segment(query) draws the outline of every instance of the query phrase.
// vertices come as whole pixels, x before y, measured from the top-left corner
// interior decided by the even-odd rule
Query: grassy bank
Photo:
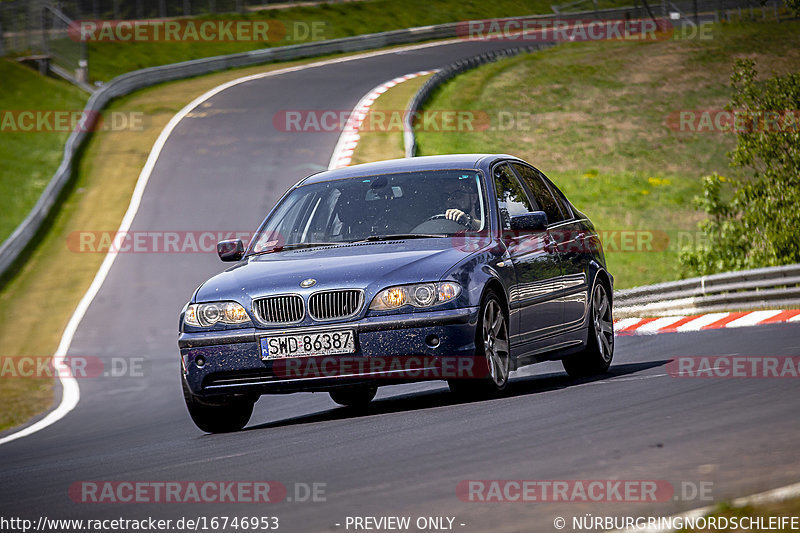
[[[359,131],[360,139],[353,155],[351,164],[358,164],[387,159],[401,158],[405,156],[402,126],[398,128],[402,121],[407,104],[417,91],[433,74],[428,74],[401,83],[384,92],[373,104]]]
[[[242,52],[273,46],[278,46],[420,26],[465,20],[551,12],[551,2],[543,0],[496,0],[489,2],[473,0],[365,0],[358,2],[345,2],[260,11],[244,14],[209,15],[197,18],[231,21],[269,21],[275,31],[268,31],[269,41],[245,40],[229,42],[183,41],[140,42],[89,42],[90,75],[93,79],[106,81],[122,73],[141,68],[218,55]],[[623,0],[600,0],[600,8],[624,4]]]
[[[455,152],[509,152],[533,163],[558,184],[577,207],[589,215],[602,232],[628,229],[666,231],[671,240],[663,252],[611,251],[606,256],[620,288],[677,279],[681,274],[678,259],[678,245],[697,243],[694,230],[701,215],[693,209],[692,197],[700,192],[700,178],[711,171],[730,174],[726,152],[733,148],[736,138],[726,133],[678,131],[667,125],[667,117],[681,110],[722,109],[730,97],[729,79],[734,58],[751,57],[763,76],[800,69],[800,21],[741,23],[712,26],[710,40],[674,40],[646,43],[606,42],[572,43],[480,67],[444,84],[427,104],[425,110],[471,110],[488,115],[493,125],[484,131],[418,132],[419,155]],[[507,119],[501,124],[496,120],[502,115]]]
[[[89,95],[64,81],[40,76],[37,71],[12,61],[0,59],[0,107],[4,119],[0,128],[0,225],[0,242],[6,239],[32,208],[60,163],[68,131],[20,131],[34,124],[19,116],[18,112],[81,111]]]

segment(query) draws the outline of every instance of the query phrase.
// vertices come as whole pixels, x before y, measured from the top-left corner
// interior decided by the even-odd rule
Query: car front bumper
[[[453,361],[475,361],[475,335],[479,308],[462,309],[366,317],[356,321],[307,327],[290,327],[279,329],[248,329],[192,333],[181,333],[178,341],[186,384],[192,393],[199,396],[236,395],[252,395],[329,390],[333,388],[365,383],[386,384],[433,379],[444,379],[454,371]],[[261,356],[261,338],[277,335],[293,335],[337,330],[354,330],[356,336],[355,353],[264,361]],[[438,344],[431,346],[431,336],[438,337]]]

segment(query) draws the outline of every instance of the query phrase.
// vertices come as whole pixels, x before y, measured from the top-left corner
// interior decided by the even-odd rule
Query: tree
[[[733,97],[726,109],[734,114],[732,129],[737,135],[737,147],[730,154],[731,166],[750,170],[748,177],[726,179],[716,173],[703,179],[703,195],[695,199],[696,206],[708,213],[708,218],[700,223],[699,228],[705,235],[707,245],[697,250],[681,253],[681,262],[688,272],[702,275],[716,272],[800,262],[800,111],[800,73],[776,76],[759,83],[752,60],[736,60],[732,76]]]

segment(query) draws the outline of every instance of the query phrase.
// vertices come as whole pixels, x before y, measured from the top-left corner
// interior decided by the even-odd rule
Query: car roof
[[[324,171],[310,176],[301,181],[298,185],[303,185],[339,179],[393,173],[416,171],[456,169],[474,169],[479,168],[484,160],[507,159],[518,159],[504,154],[453,154],[447,155],[425,156],[381,161],[351,166],[338,169]]]

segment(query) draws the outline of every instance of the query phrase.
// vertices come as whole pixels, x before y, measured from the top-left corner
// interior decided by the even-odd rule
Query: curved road
[[[514,379],[507,396],[489,401],[454,403],[443,382],[383,388],[369,413],[357,416],[335,406],[324,393],[262,397],[245,432],[226,435],[204,435],[190,422],[179,390],[176,332],[178,312],[198,284],[223,267],[213,254],[121,254],[77,331],[69,355],[146,359],[143,377],[81,380],[82,402],[64,419],[37,434],[0,446],[0,516],[67,518],[155,518],[278,515],[283,531],[343,531],[346,515],[452,516],[457,531],[553,531],[553,517],[583,514],[668,514],[709,504],[698,500],[656,503],[466,503],[457,498],[456,485],[466,479],[656,479],[675,484],[711,482],[714,500],[761,491],[800,480],[797,381],[789,379],[674,379],[667,374],[666,361],[678,355],[796,356],[800,350],[800,328],[796,324],[618,339],[615,363],[603,379],[579,381],[569,379],[555,362],[528,368]],[[393,77],[443,65],[504,44],[467,42],[371,57],[252,81],[222,91],[180,123],[167,142],[151,176],[131,231],[252,230],[283,191],[303,175],[327,166],[339,132],[297,134],[276,132],[271,121],[276,112],[289,109],[351,109],[368,90]],[[275,480],[292,489],[296,483],[325,483],[325,501],[254,504],[86,504],[70,500],[68,487],[82,480],[151,481],[196,480]]]

